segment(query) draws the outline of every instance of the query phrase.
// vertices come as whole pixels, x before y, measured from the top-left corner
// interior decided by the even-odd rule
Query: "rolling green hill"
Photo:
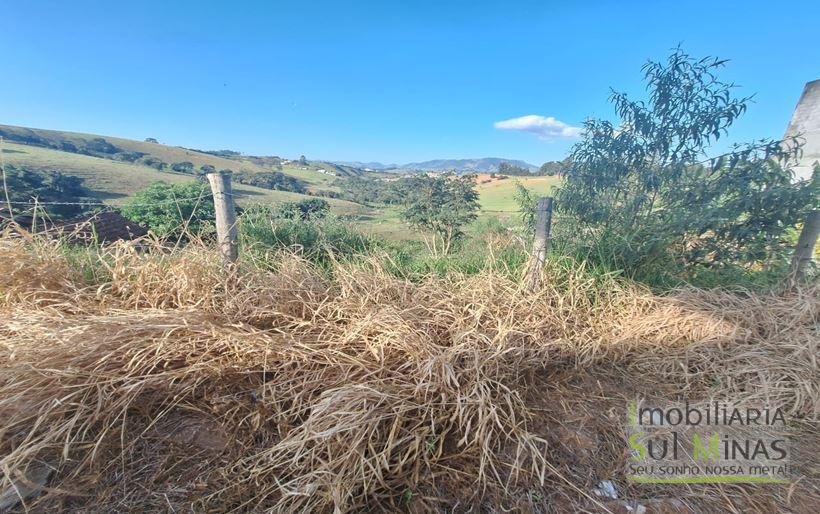
[[[153,182],[162,181],[170,183],[189,182],[196,180],[193,175],[168,171],[159,171],[147,165],[104,158],[25,144],[12,143],[5,140],[0,148],[4,162],[8,165],[24,168],[34,171],[60,171],[66,174],[82,178],[86,187],[91,190],[93,196],[107,203],[118,204]],[[307,198],[307,195],[283,191],[278,191],[238,184],[234,184],[234,191],[242,196],[238,201],[241,206],[253,203],[269,203],[273,204]],[[366,211],[363,206],[349,201],[334,199],[327,199],[335,212],[342,214],[350,214]],[[115,138],[105,138],[111,142],[129,141]],[[218,162],[219,158],[215,157],[209,162]]]
[[[159,162],[164,163],[169,167],[174,163],[189,162],[197,169],[204,165],[210,165],[218,170],[227,169],[251,173],[279,171],[302,180],[315,189],[336,190],[333,184],[335,177],[328,173],[330,167],[323,167],[323,163],[302,165],[292,162],[276,167],[272,164],[276,158],[235,155],[223,156],[196,150],[150,142],[132,140],[115,137],[71,132],[0,125],[0,136],[8,143],[22,144],[31,147],[46,148],[67,154],[88,155],[118,162],[131,162],[149,167]],[[345,170],[345,174],[355,173],[355,169]],[[326,172],[318,171],[323,168]]]

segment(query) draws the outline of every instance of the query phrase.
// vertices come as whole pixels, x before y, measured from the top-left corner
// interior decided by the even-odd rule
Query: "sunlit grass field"
[[[531,190],[538,196],[547,195],[562,181],[559,177],[510,177],[506,179],[485,184],[478,184],[479,200],[482,211],[500,211],[513,214],[517,213],[519,209],[514,199],[515,187],[516,182],[520,182],[525,187]]]

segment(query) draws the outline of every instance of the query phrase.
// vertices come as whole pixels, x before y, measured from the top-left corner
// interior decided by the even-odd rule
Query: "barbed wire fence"
[[[9,200],[7,203],[12,205],[31,206],[42,206],[46,205],[63,206],[98,206],[113,209],[129,206],[137,206],[141,207],[171,204],[186,201],[191,201],[204,199],[213,197],[213,193],[206,193],[201,195],[193,197],[174,198],[153,202],[134,202],[116,203],[96,201],[81,201],[77,202],[57,201],[13,201]],[[251,195],[238,193],[219,193],[235,197],[240,197],[249,198],[255,195]]]
[[[112,211],[124,207],[157,207],[167,205],[176,205],[182,221],[183,228],[187,228],[195,214],[195,210],[200,201],[210,198],[214,200],[217,230],[217,239],[226,250],[222,252],[227,264],[237,260],[236,250],[238,246],[236,226],[238,222],[236,216],[235,199],[254,196],[248,194],[236,193],[231,190],[230,177],[217,173],[207,175],[211,188],[211,192],[205,192],[205,185],[201,194],[192,197],[172,198],[151,202],[141,202],[129,201],[121,203],[92,200],[70,201],[40,201],[37,197],[27,201],[14,200],[10,197],[2,151],[3,141],[0,136],[0,168],[2,172],[3,187],[10,220],[15,223],[15,206],[19,207],[16,213],[21,216],[32,213],[32,231],[36,230],[38,209],[42,209],[43,218],[48,217],[47,206],[69,206],[99,209],[95,214]],[[550,226],[555,216],[552,211],[552,199],[549,198],[549,216],[539,216],[534,229],[535,234],[546,234],[542,239],[537,237],[533,251],[533,264],[537,269],[543,261],[543,254],[549,239]],[[515,215],[520,215],[522,211],[518,209],[479,209],[479,213]],[[187,220],[183,214],[181,202],[197,202]],[[538,206],[542,205],[548,197],[540,197]]]
[[[14,216],[9,194],[9,189],[7,185],[6,174],[5,162],[4,149],[4,140],[2,136],[0,136],[0,174],[2,174],[2,179],[5,196],[6,201],[8,205],[9,215],[14,222]]]

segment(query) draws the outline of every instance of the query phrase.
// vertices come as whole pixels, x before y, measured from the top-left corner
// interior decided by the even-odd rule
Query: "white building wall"
[[[806,84],[794,112],[784,137],[800,136],[804,139],[803,154],[797,165],[793,168],[799,178],[806,178],[811,177],[814,162],[820,162],[820,80],[815,80]]]

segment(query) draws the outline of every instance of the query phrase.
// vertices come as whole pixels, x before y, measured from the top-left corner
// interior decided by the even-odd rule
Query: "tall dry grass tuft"
[[[548,424],[529,398],[539,379],[558,372],[621,370],[626,384],[635,372],[701,398],[747,392],[816,420],[818,290],[808,289],[786,295],[734,295],[713,291],[681,290],[660,298],[642,288],[553,264],[545,269],[545,286],[532,295],[507,276],[490,271],[412,283],[387,274],[374,259],[334,266],[332,281],[295,256],[283,256],[277,271],[267,272],[245,263],[232,273],[223,272],[214,251],[194,244],[171,251],[156,247],[138,251],[125,243],[101,249],[94,257],[107,278],[98,284],[83,277],[52,243],[4,235],[0,240],[0,461],[3,488],[22,483],[38,465],[53,470],[47,489],[24,506],[73,510],[204,510],[347,511],[363,509],[520,508],[521,491],[554,483],[566,463],[554,460],[548,441],[559,427]],[[595,507],[581,485],[565,479],[563,494]],[[558,396],[547,400],[557,406],[568,399]],[[539,509],[530,495],[528,509]]]
[[[0,232],[0,240],[4,242],[0,249],[0,302],[7,304],[11,303],[18,304],[31,303],[33,307],[44,306],[66,300],[75,287],[72,281],[73,275],[71,267],[59,252],[57,241],[31,237],[27,234],[6,229]]]

